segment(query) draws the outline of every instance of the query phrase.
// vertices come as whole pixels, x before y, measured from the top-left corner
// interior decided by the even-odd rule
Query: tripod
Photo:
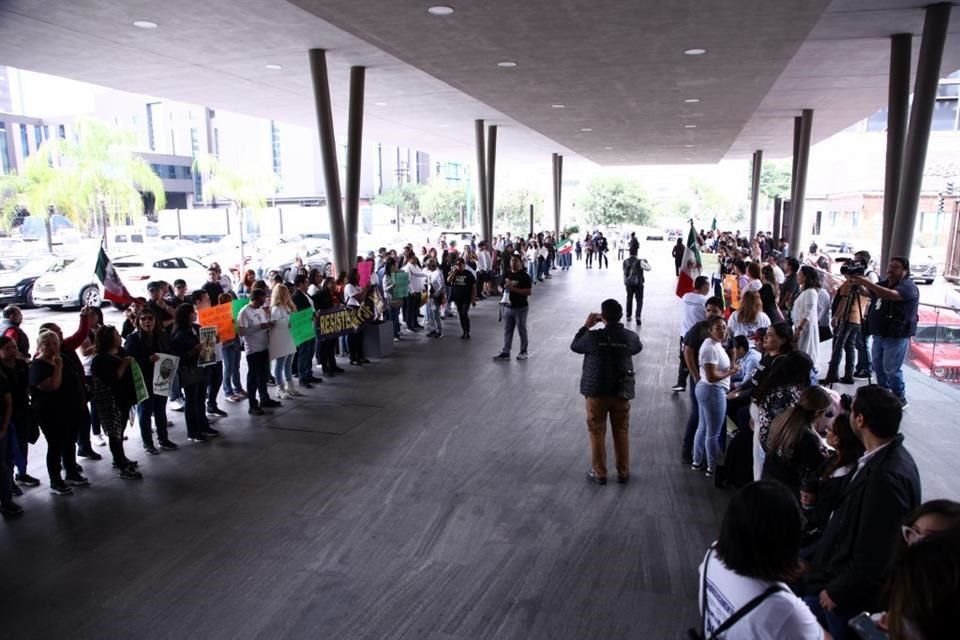
[[[846,335],[849,324],[849,317],[855,303],[862,312],[861,298],[862,294],[859,286],[856,286],[846,297],[833,339],[831,354],[830,365],[828,369],[828,379],[831,375],[830,372],[839,368],[839,357],[846,341]],[[872,371],[868,369],[868,384],[872,384]],[[864,325],[866,318],[861,312],[861,328]],[[826,385],[832,389],[835,382],[831,379]],[[845,363],[849,370],[851,364]],[[865,335],[860,338],[866,340]],[[833,363],[837,363],[835,367]]]

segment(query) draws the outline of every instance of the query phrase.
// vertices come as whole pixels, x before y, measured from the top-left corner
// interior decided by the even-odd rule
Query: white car
[[[147,284],[152,281],[163,281],[171,284],[177,279],[183,279],[187,284],[188,290],[198,289],[208,280],[208,270],[206,266],[194,258],[178,253],[158,253],[154,254],[137,254],[121,256],[112,259],[113,265],[130,294],[135,297],[148,297]]]
[[[78,259],[59,271],[46,273],[36,280],[33,289],[33,301],[35,305],[55,308],[66,307],[79,307],[87,305],[99,307],[102,303],[102,286],[95,274],[97,253]]]

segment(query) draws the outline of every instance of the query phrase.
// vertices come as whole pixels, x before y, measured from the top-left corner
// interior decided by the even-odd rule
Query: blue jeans
[[[528,339],[526,323],[529,307],[516,308],[510,307],[505,307],[503,311],[504,329],[504,343],[501,352],[507,354],[511,353],[514,329],[515,327],[520,337],[520,353],[526,353],[528,346]]]
[[[876,383],[880,386],[888,389],[901,399],[905,399],[905,384],[903,378],[902,367],[909,345],[909,338],[892,338],[873,336],[872,355],[876,378]]]
[[[229,397],[244,389],[243,388],[240,375],[240,360],[242,352],[242,348],[239,341],[223,345],[223,356],[224,376],[223,385],[224,393]]]
[[[291,354],[275,359],[274,364],[274,377],[278,385],[286,384],[292,384],[292,379],[293,361],[297,354]],[[306,353],[308,357],[308,361],[312,366],[312,350],[303,349],[300,353]]]
[[[535,260],[527,264],[527,272],[533,282],[537,277],[537,269],[536,262]]]
[[[153,441],[151,426],[151,418],[153,418],[156,428],[158,442],[162,444],[168,440],[166,407],[167,397],[152,395],[137,406],[137,412],[143,447],[153,447]]]
[[[856,640],[859,636],[853,633],[848,625],[849,621],[853,616],[847,616],[837,612],[830,612],[823,609],[819,602],[819,595],[803,597],[804,603],[808,606],[822,626],[829,632],[834,640]]]
[[[721,455],[721,432],[725,424],[726,412],[726,389],[720,386],[709,384],[702,380],[697,383],[695,391],[699,407],[699,421],[697,430],[695,435],[693,459],[694,464],[703,465],[705,455],[708,469],[715,469]]]
[[[311,339],[301,344],[295,354],[300,385],[305,384],[315,379],[313,372],[313,359],[316,349],[316,339]],[[293,356],[291,356],[291,364]]]

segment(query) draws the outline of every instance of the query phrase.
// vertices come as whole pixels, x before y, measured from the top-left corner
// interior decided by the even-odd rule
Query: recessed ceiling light
[[[563,109],[567,106],[563,104],[553,104],[552,103],[551,108],[556,109]]]
[[[267,64],[266,63],[265,68],[269,70],[280,70],[283,68],[282,65],[276,64]]]
[[[587,127],[585,128],[581,128],[580,131],[583,132],[591,132],[594,130],[591,128]]]
[[[692,48],[684,51],[685,55],[693,56],[697,56],[705,54],[707,50],[700,48]]]
[[[428,8],[428,13],[435,16],[446,16],[450,15],[454,13],[454,9],[449,6],[439,5]]]
[[[613,147],[609,146],[607,146],[603,148],[608,151],[613,150]]]
[[[688,129],[693,129],[697,127],[697,125],[693,124],[688,124],[683,126]]]
[[[133,22],[133,26],[142,29],[155,29],[159,26],[157,23],[150,21],[145,21],[142,20]]]
[[[518,66],[518,63],[514,61],[502,61],[497,63],[497,66],[503,68],[514,68]]]
[[[388,106],[388,104],[389,103],[385,102],[380,101],[382,102],[377,102],[376,101],[375,106],[381,106],[379,107]]]
[[[696,146],[692,144],[685,144],[684,147],[687,148],[693,148]]]
[[[691,104],[700,102],[700,99],[694,98],[689,98],[684,100],[685,103],[689,103]]]

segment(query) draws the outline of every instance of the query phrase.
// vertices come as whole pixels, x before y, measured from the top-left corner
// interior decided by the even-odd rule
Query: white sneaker
[[[285,390],[288,398],[293,397],[299,397],[304,395],[297,390],[295,385],[291,382],[286,384]]]
[[[94,444],[98,446],[105,446],[108,444],[106,439],[101,435],[94,435],[92,439]]]
[[[277,397],[282,400],[290,398],[290,396],[285,387],[281,385],[278,385]]]

